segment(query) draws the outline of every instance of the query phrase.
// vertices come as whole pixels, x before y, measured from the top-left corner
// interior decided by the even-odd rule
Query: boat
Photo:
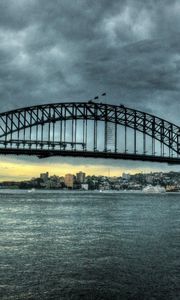
[[[28,193],[32,193],[35,192],[35,188],[33,188],[29,190],[28,189]]]
[[[148,185],[142,189],[142,192],[147,193],[162,193],[166,192],[165,188],[161,186],[157,185],[156,186]]]

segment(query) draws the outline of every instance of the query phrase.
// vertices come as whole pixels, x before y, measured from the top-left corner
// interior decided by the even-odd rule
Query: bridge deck
[[[139,161],[138,160],[144,161],[155,162],[159,162],[171,164],[180,164],[180,157],[168,157],[147,155],[139,154],[117,153],[112,152],[98,151],[94,152],[94,151],[66,150],[62,150],[30,149],[23,149],[3,148],[5,149],[0,149],[0,154],[7,155],[23,155],[36,156],[40,158],[50,157],[55,156],[84,157],[95,158],[116,159]]]

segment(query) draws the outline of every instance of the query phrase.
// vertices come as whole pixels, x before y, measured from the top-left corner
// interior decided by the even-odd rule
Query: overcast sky
[[[179,125],[180,95],[180,1],[152,0],[101,0],[97,1],[89,0],[0,0],[0,112],[19,107],[51,102],[82,101],[91,98],[103,92],[107,93],[106,102],[115,104],[122,103],[128,106],[152,113]]]

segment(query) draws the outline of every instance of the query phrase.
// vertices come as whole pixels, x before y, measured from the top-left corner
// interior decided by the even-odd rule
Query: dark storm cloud
[[[164,104],[170,103],[170,118],[178,121],[177,109],[180,89],[180,38],[180,6],[178,1],[123,1],[72,1],[20,0],[16,1],[10,0],[5,0],[0,3],[1,16],[0,21],[0,60],[1,64],[0,77],[0,90],[1,110],[37,103],[55,101],[87,99],[100,92],[106,90],[108,94],[108,101],[116,103],[123,101],[128,105],[150,110],[165,116]]]
[[[147,1],[141,0],[118,0],[112,1],[106,0],[96,1],[78,0],[74,1],[70,0],[0,0],[0,95],[1,111],[38,103],[73,101],[88,99],[103,91],[107,91],[107,102],[114,103],[120,103],[156,114],[173,122],[179,124],[180,70],[180,1],[152,0]]]

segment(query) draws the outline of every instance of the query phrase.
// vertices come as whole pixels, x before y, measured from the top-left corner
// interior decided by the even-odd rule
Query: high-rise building
[[[47,181],[49,176],[49,173],[47,171],[46,173],[42,173],[41,172],[40,177],[43,181]]]
[[[74,182],[74,175],[70,174],[66,174],[64,180],[65,186],[69,188],[73,188]]]
[[[81,171],[76,174],[76,179],[77,183],[84,183],[85,181],[86,174],[83,172]]]

